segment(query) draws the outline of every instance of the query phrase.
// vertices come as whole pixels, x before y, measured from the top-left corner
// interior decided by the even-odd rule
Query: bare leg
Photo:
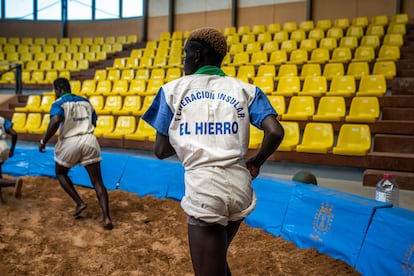
[[[89,175],[91,181],[95,189],[96,193],[103,215],[104,229],[109,230],[113,230],[113,225],[109,213],[109,203],[107,190],[103,182],[101,171],[100,161],[97,163],[92,164],[85,166],[85,167]]]
[[[75,201],[76,205],[75,209],[73,213],[73,216],[79,216],[81,213],[86,207],[86,205],[82,200],[76,190],[72,182],[68,176],[69,168],[62,166],[57,163],[56,162],[55,167],[56,176],[61,186],[68,195]]]

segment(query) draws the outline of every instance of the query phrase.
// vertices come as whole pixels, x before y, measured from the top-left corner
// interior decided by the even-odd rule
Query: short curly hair
[[[197,41],[210,48],[223,57],[227,54],[227,44],[226,39],[222,33],[216,29],[211,27],[203,27],[194,30],[191,32],[188,38],[189,41]]]

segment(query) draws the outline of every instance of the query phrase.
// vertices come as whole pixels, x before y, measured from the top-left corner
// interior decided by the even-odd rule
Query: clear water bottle
[[[375,199],[379,201],[384,202],[390,203],[395,207],[399,205],[399,188],[392,174],[388,173],[384,173],[383,177],[377,184],[376,188]]]

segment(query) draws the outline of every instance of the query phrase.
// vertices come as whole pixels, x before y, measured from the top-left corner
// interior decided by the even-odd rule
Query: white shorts
[[[8,145],[6,140],[0,140],[0,163],[4,163],[9,157],[9,150]]]
[[[59,140],[55,146],[55,162],[62,166],[70,168],[78,164],[84,166],[95,163],[101,161],[100,147],[97,138],[92,134],[87,134],[83,135],[75,136]]]
[[[241,164],[227,168],[221,167],[205,167],[186,171],[185,176],[185,185],[186,189],[185,194],[181,202],[181,206],[188,216],[201,220],[207,223],[217,223],[226,226],[229,221],[238,221],[243,219],[249,215],[254,209],[256,205],[256,196],[252,188],[250,172]]]

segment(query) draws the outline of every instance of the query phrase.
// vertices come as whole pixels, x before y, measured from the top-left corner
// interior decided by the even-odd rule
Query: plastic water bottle
[[[395,207],[399,205],[399,188],[392,174],[388,173],[384,173],[383,177],[377,184],[376,188],[375,199],[379,201],[384,202],[390,203]]]

